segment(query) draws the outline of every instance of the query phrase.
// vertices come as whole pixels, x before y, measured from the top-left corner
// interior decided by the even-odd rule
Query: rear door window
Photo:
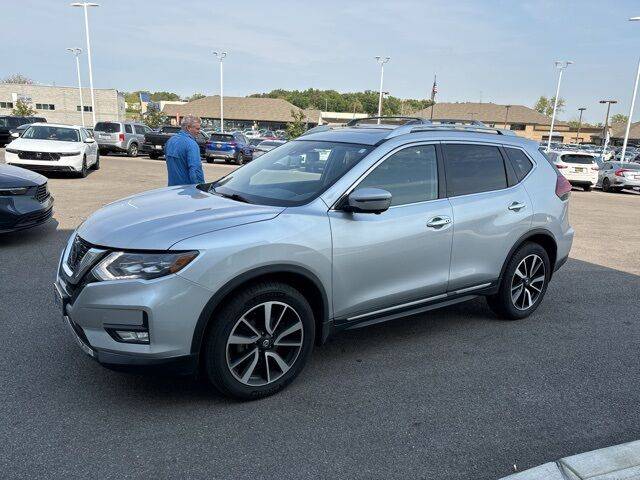
[[[134,125],[134,129],[136,134],[143,135],[145,134],[145,128],[141,125]]]
[[[133,133],[133,130],[131,125],[127,124],[125,124],[125,132],[128,133]]]
[[[112,133],[116,133],[120,132],[120,125],[119,123],[109,122],[97,122],[94,128],[94,131],[99,132]]]
[[[515,170],[518,181],[522,181],[533,167],[533,165],[531,161],[525,153],[521,149],[505,147],[505,150],[514,169]]]
[[[444,144],[447,186],[447,193],[450,197],[484,192],[503,189],[507,187],[507,178],[503,159],[498,146],[466,144]]]

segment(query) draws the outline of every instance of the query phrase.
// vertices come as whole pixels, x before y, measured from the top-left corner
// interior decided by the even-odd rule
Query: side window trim
[[[502,157],[505,168],[507,179],[507,188],[511,187],[519,183],[516,172],[511,160],[508,155],[507,151],[502,144],[499,148],[500,153]]]
[[[511,145],[502,145],[503,148],[510,148],[515,149],[520,151],[528,158],[532,165],[532,167],[529,171],[523,178],[523,179],[515,183],[521,183],[528,178],[537,167],[537,161],[523,148],[519,146]],[[510,160],[506,163],[512,164],[505,149],[504,157]]]
[[[414,147],[424,145],[434,145],[436,154],[436,163],[438,171],[438,197],[430,200],[397,206],[400,207],[439,200],[446,197],[446,190],[442,191],[441,186],[441,172],[444,173],[442,166],[442,162],[440,146],[441,141],[418,141],[398,146],[385,154],[375,162],[353,182],[333,204],[329,210],[337,210],[351,192],[355,190],[364,179],[384,161],[396,153],[406,148]],[[396,208],[395,205],[389,208]]]

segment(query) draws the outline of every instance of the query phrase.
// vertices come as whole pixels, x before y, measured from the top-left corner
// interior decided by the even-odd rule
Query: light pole
[[[80,71],[79,56],[82,52],[82,48],[74,47],[72,48],[67,48],[66,50],[73,54],[75,58],[77,70],[78,84],[79,95],[80,105],[80,113],[82,126],[85,127],[84,114],[84,108],[82,92],[81,75]]]
[[[563,72],[569,65],[573,63],[572,61],[555,61],[554,63],[556,68],[559,69],[559,74],[553,110],[548,142],[546,150],[548,153],[550,150],[553,133],[553,130],[555,122],[555,119],[559,97],[561,83]]]
[[[509,110],[511,107],[511,105],[505,105],[505,110],[506,110],[505,114],[504,127],[505,130],[507,127],[507,123]]]
[[[379,92],[378,113],[378,117],[381,117],[382,113],[383,82],[384,70],[384,64],[390,60],[390,57],[375,56],[377,63],[381,66],[380,85]],[[378,118],[377,123],[380,124],[380,118]]]
[[[601,104],[607,104],[606,116],[605,117],[605,122],[603,130],[603,146],[602,155],[606,154],[605,153],[608,141],[607,135],[608,129],[608,124],[610,109],[611,104],[616,104],[618,100],[602,100],[598,102]]]
[[[638,83],[640,78],[640,59],[638,65],[631,103],[623,144],[623,147],[621,153],[621,162],[624,163],[630,128],[632,121],[632,116],[633,114],[638,87]],[[640,17],[633,17],[628,20],[633,21],[640,21]]]
[[[213,54],[219,59],[220,67],[220,125],[221,133],[224,133],[224,115],[223,92],[223,59],[227,56],[227,52],[222,52],[214,51]]]
[[[88,60],[89,75],[90,89],[92,109],[92,113],[93,127],[96,123],[96,113],[94,92],[92,70],[92,62],[90,40],[89,32],[88,15],[88,7],[97,7],[100,5],[96,3],[86,2],[77,2],[75,3],[69,4],[74,7],[83,7],[84,11],[86,40]]]
[[[586,107],[581,107],[577,109],[580,111],[579,118],[579,119],[576,137],[575,143],[578,144],[579,142],[579,137],[581,125],[581,121],[582,119],[583,113],[586,109]]]

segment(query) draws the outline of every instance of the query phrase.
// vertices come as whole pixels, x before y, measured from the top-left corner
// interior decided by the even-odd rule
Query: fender
[[[317,276],[305,268],[296,265],[288,264],[273,264],[248,271],[232,279],[216,292],[206,304],[198,319],[194,332],[192,340],[191,349],[191,354],[199,354],[201,348],[204,335],[212,315],[226,295],[242,284],[264,275],[284,273],[293,273],[303,276],[308,280],[313,283],[321,294],[323,307],[322,317],[319,322],[320,330],[317,334],[320,342],[324,343],[329,333],[330,328],[329,319],[329,307],[328,298],[324,286]]]
[[[511,248],[506,257],[502,266],[496,287],[500,285],[505,271],[508,263],[511,258],[517,249],[525,242],[530,238],[537,235],[543,235],[550,238],[554,242],[557,250],[557,242],[555,237],[552,232],[546,229],[542,228],[538,228],[529,231],[522,235],[514,244]],[[555,269],[555,265],[551,265],[550,280]],[[555,259],[557,264],[557,257],[556,259]]]

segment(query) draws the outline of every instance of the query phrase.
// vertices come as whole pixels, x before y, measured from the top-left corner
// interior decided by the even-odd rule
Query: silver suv
[[[536,143],[481,125],[438,124],[416,119],[394,126],[383,119],[381,124],[362,124],[313,132],[281,146],[212,183],[170,187],[139,194],[111,204],[94,213],[74,232],[61,256],[56,284],[65,322],[81,348],[99,362],[113,368],[161,366],[165,371],[202,372],[224,394],[243,399],[270,395],[286,386],[298,375],[309,358],[313,345],[323,343],[332,333],[423,312],[483,295],[498,317],[513,320],[527,317],[540,305],[552,275],[568,258],[574,232],[568,221],[569,183],[538,150]]]
[[[98,144],[101,154],[105,154],[111,152],[122,152],[131,157],[136,157],[145,140],[145,134],[153,131],[147,126],[139,123],[129,122],[105,121],[103,122],[97,122],[94,128],[94,136]]]

